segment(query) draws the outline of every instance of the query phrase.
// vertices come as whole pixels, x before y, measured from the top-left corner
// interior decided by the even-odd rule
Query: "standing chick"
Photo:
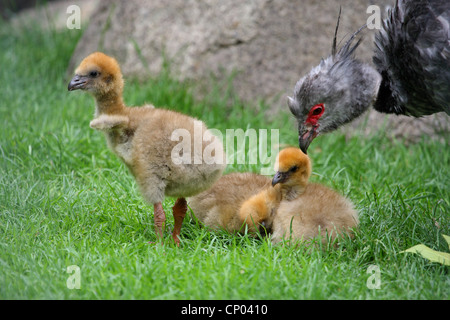
[[[188,199],[188,203],[198,220],[208,227],[214,229],[222,228],[230,232],[238,232],[243,230],[243,221],[239,220],[238,213],[241,205],[245,201],[262,190],[271,189],[270,180],[268,177],[252,173],[232,173],[221,177],[210,189]]]
[[[128,167],[135,178],[145,200],[154,205],[154,216],[156,232],[161,239],[166,218],[161,204],[165,195],[178,198],[173,208],[174,222],[173,239],[178,244],[181,227],[187,208],[185,197],[197,194],[210,187],[221,175],[226,165],[221,141],[211,134],[204,124],[198,120],[177,112],[147,106],[130,108],[124,105],[122,94],[124,83],[119,65],[115,59],[99,52],[95,52],[87,57],[81,62],[68,86],[69,91],[80,89],[91,93],[96,101],[95,117],[90,123],[90,127],[104,132],[109,147]],[[185,148],[180,148],[179,137],[183,138]]]
[[[308,156],[299,149],[295,148],[288,148],[281,151],[277,157],[276,168],[277,172],[272,181],[273,189],[279,193],[281,201],[272,195],[262,192],[256,196],[251,198],[242,205],[239,215],[241,220],[246,222],[250,228],[260,221],[266,221],[272,230],[272,242],[276,243],[285,239],[305,241],[321,235],[323,244],[327,241],[326,237],[327,233],[333,240],[339,234],[349,231],[358,224],[358,216],[351,202],[336,192],[322,185],[307,183],[311,173],[311,164]]]

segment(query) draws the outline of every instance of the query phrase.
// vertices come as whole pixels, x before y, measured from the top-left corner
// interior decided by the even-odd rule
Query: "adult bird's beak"
[[[318,126],[314,126],[310,124],[302,125],[304,124],[299,124],[298,132],[299,136],[299,146],[302,151],[306,154],[307,154],[307,150],[309,146],[312,141],[317,135],[318,134],[317,130]]]
[[[272,182],[272,186],[275,186],[276,184],[284,182],[287,178],[287,172],[283,172],[277,171],[274,177],[273,178]]]
[[[84,76],[76,75],[71,79],[71,80],[68,85],[68,91],[71,91],[84,88],[87,82],[88,78]]]

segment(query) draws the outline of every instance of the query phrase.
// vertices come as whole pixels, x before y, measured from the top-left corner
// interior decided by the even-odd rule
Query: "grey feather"
[[[376,110],[383,112],[410,115],[417,117],[443,111],[450,115],[450,1],[434,0],[425,1],[421,0],[400,1],[388,13],[388,18],[384,20],[383,27],[376,36],[376,49],[373,60],[383,78],[377,100],[374,106]]]

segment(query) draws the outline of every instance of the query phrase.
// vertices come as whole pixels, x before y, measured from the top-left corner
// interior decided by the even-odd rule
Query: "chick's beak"
[[[75,75],[71,80],[68,85],[68,91],[71,91],[84,88],[87,82],[87,77],[78,75]]]
[[[306,154],[307,154],[307,150],[309,146],[312,141],[317,135],[318,134],[317,130],[318,126],[314,126],[309,124],[305,125],[299,124],[299,131],[298,129],[299,137],[299,146],[302,151]]]
[[[276,184],[284,182],[287,178],[287,174],[284,172],[277,171],[273,178],[272,182],[272,186],[275,186]]]

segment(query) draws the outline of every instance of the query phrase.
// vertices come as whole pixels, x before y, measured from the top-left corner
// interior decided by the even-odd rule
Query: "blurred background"
[[[286,105],[286,95],[291,94],[296,82],[330,53],[339,7],[342,11],[338,42],[366,23],[368,5],[377,4],[382,15],[393,1],[231,0],[138,0],[0,1],[0,299],[243,299],[248,300],[329,299],[444,299],[449,296],[449,268],[401,251],[419,244],[448,253],[448,244],[441,235],[450,235],[450,152],[449,117],[443,114],[417,119],[384,115],[371,111],[340,131],[317,137],[307,152],[313,160],[313,181],[329,186],[352,200],[360,214],[360,230],[353,241],[347,241],[336,250],[298,251],[287,246],[268,246],[268,241],[201,229],[193,216],[183,224],[183,248],[148,246],[156,237],[152,223],[152,208],[144,203],[126,166],[107,149],[103,135],[88,127],[95,111],[92,97],[81,92],[68,92],[67,87],[76,65],[90,52],[100,50],[118,58],[125,76],[124,102],[133,107],[149,103],[191,115],[224,133],[227,129],[258,130],[279,131],[279,144],[258,145],[258,150],[274,152],[279,146],[299,144],[296,124]],[[357,57],[371,64],[374,30],[365,30],[363,42],[356,52]],[[66,267],[78,265],[82,271],[81,290],[68,290]],[[367,289],[368,269],[371,265],[379,266],[382,276],[382,290]],[[263,163],[229,164],[226,172],[259,172]],[[74,11],[67,11],[73,4],[79,8],[80,28],[73,28]],[[163,204],[167,213],[176,201],[169,197]],[[248,143],[241,150],[247,156],[251,150]],[[168,229],[174,220],[168,214]]]

